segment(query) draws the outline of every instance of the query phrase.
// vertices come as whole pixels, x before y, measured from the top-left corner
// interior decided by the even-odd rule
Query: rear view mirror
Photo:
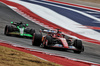
[[[12,25],[14,22],[11,22]]]
[[[28,26],[28,24],[25,25]]]

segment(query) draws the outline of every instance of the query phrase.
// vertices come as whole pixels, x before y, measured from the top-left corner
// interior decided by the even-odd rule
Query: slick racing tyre
[[[42,47],[47,48],[48,48],[48,46],[52,44],[52,37],[47,35],[44,39],[42,45],[41,43]]]
[[[35,46],[33,45],[37,46],[40,46],[42,42],[42,34],[40,33],[34,33],[33,36],[32,45]]]
[[[32,30],[31,28],[30,33],[32,36],[35,32],[35,30],[33,29]]]
[[[4,32],[5,35],[9,36],[10,35],[9,32],[11,32],[13,30],[11,26],[6,25]]]
[[[25,32],[31,34],[32,36],[34,32],[35,34],[35,30],[34,29],[30,29],[29,28],[25,29]]]
[[[53,41],[52,37],[47,35],[46,38],[47,42],[48,40],[48,45],[52,44],[52,39]]]
[[[74,53],[78,53],[79,55],[83,50],[84,52],[84,46],[82,45],[82,41],[81,40],[77,40],[77,38],[74,42],[73,46],[77,48],[77,50],[74,50]]]

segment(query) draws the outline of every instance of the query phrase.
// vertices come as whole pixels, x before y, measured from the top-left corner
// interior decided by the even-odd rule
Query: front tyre
[[[4,32],[5,35],[9,36],[10,34],[8,33],[12,31],[12,27],[7,25],[6,26]]]
[[[33,45],[37,46],[40,46],[42,42],[42,34],[40,33],[34,33],[33,36],[32,45],[35,46]]]
[[[72,50],[75,52],[73,53],[78,53],[79,54],[84,51],[84,46],[82,45],[82,41],[81,40],[77,40],[77,38],[74,42],[73,46],[76,47],[77,50]]]

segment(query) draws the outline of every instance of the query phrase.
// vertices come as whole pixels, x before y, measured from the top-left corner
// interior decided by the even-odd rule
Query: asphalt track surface
[[[98,63],[100,64],[100,45],[90,43],[84,42],[83,43],[85,47],[85,52],[84,52],[80,54],[76,54],[71,51],[56,50],[52,49],[46,49],[35,46],[32,46],[32,40],[31,39],[18,37],[12,36],[5,36],[4,33],[4,28],[6,25],[10,25],[11,20],[12,21],[16,22],[17,21],[23,21],[24,23],[28,23],[30,28],[34,28],[36,31],[37,33],[39,29],[43,28],[43,27],[36,24],[26,19],[12,10],[6,6],[4,4],[0,3],[0,39],[3,40],[11,42],[17,45],[19,45],[29,48],[35,49],[40,51],[47,52],[63,56],[68,57],[74,58],[82,60],[89,61],[93,62]]]

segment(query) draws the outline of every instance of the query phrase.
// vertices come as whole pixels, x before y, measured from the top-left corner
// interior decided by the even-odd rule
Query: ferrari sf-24
[[[44,29],[40,30],[40,33],[34,33],[33,36],[32,45],[35,46],[33,45],[38,46],[46,48],[48,47],[51,48],[55,48],[68,50],[72,50],[75,52],[73,53],[78,53],[78,54],[84,51],[84,47],[81,40],[77,39],[72,40],[72,38],[68,37],[66,39],[66,35],[62,33],[59,29],[53,30],[47,30]]]

